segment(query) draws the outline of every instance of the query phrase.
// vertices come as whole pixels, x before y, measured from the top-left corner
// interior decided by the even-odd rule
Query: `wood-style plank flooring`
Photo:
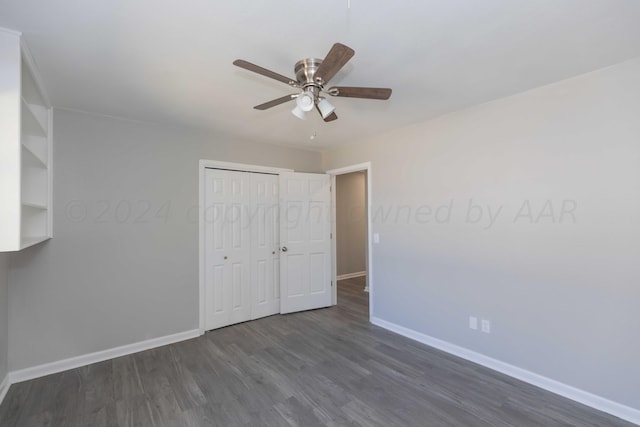
[[[361,278],[339,282],[339,305],[333,308],[266,318],[213,331],[202,337],[13,385],[0,408],[0,426],[168,426],[493,426],[627,426],[631,424],[511,378],[368,324],[368,303]]]

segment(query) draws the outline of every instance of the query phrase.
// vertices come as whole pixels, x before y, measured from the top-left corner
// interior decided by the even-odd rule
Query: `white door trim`
[[[236,163],[201,159],[198,166],[199,184],[199,203],[198,207],[199,219],[199,312],[199,330],[201,335],[205,333],[205,260],[205,239],[204,214],[205,192],[205,169],[210,168],[221,169],[238,171],[279,174],[283,172],[293,172],[293,170],[289,169],[247,164]]]
[[[367,171],[366,187],[367,197],[367,261],[366,266],[367,284],[369,292],[369,318],[374,318],[374,300],[373,296],[374,288],[373,265],[373,232],[371,212],[372,200],[372,167],[371,162],[365,162],[344,167],[326,171],[331,177],[331,206],[332,237],[334,236],[331,242],[332,264],[332,279],[334,284],[333,291],[332,303],[337,305],[337,264],[336,229],[336,176],[361,171]]]

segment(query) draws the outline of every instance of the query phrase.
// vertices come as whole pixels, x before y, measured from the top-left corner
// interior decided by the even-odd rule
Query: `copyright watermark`
[[[171,201],[157,202],[152,202],[148,200],[132,200],[124,199],[119,201],[101,200],[92,201],[80,200],[72,200],[66,203],[65,208],[65,218],[69,221],[75,223],[80,223],[89,221],[96,224],[114,223],[121,224],[129,223],[134,224],[144,224],[152,222],[160,222],[167,223],[171,216]]]
[[[323,203],[289,200],[285,203],[261,204],[256,206],[234,203],[214,203],[202,209],[196,205],[174,207],[171,201],[131,200],[95,200],[91,201],[75,199],[67,202],[64,208],[66,220],[72,223],[117,224],[132,224],[167,223],[172,220],[192,224],[199,224],[200,214],[205,224],[215,224],[222,227],[230,226],[251,227],[255,221],[279,223],[282,228],[294,229],[303,224],[319,224],[332,221],[331,207]],[[524,199],[507,203],[488,203],[471,198],[462,200],[451,199],[446,203],[405,205],[399,204],[372,205],[370,213],[372,224],[411,225],[441,225],[460,224],[479,227],[487,231],[496,225],[555,224],[571,225],[578,223],[578,202],[573,199]],[[368,212],[364,205],[353,205],[348,208],[347,221],[366,220]]]

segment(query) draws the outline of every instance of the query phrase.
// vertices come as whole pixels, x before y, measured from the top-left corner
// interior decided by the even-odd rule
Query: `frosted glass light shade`
[[[302,111],[307,112],[312,110],[314,105],[314,96],[312,92],[302,92],[296,99],[296,106],[302,110]]]
[[[322,98],[317,104],[323,119],[325,119],[331,114],[335,111],[335,106],[333,106],[330,102],[325,99],[327,98]]]
[[[293,115],[302,120],[306,120],[306,112],[301,109],[297,104],[294,109],[291,111]]]

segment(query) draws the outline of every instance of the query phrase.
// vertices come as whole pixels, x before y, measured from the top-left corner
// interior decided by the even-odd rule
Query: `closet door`
[[[251,318],[255,319],[280,313],[279,248],[279,179],[277,175],[250,173],[251,195],[250,223],[251,235],[251,277],[252,307]]]
[[[251,280],[250,276],[251,242],[249,214],[250,200],[250,175],[246,173],[212,169],[206,169],[204,222],[205,226],[205,291],[206,311],[205,328],[209,330],[248,320],[251,318]]]
[[[330,175],[302,173],[282,173],[280,177],[281,210],[280,215],[281,275],[281,314],[330,306],[332,301],[330,250],[330,231],[331,227],[330,206]]]

